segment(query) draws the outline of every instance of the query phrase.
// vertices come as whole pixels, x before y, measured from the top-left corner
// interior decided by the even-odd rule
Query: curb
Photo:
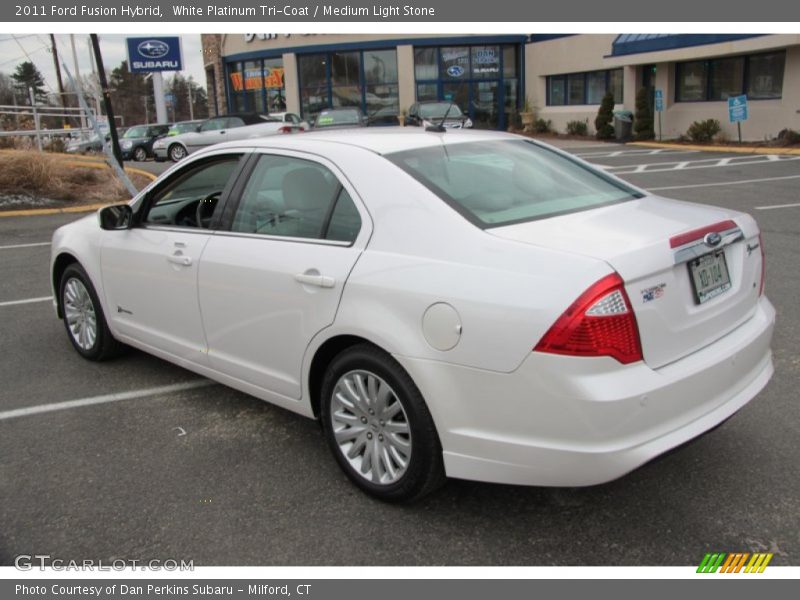
[[[113,203],[99,203],[95,204],[75,206],[59,208],[27,209],[0,211],[0,218],[9,217],[35,216],[71,213],[81,213],[94,211]]]
[[[800,148],[754,147],[756,146],[712,146],[681,144],[658,142],[630,142],[625,145],[654,148],[672,149],[713,152],[752,154],[789,155],[800,155]]]

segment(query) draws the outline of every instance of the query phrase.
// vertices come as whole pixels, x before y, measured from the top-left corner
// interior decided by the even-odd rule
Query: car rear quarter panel
[[[444,361],[472,367],[510,373],[519,366],[552,323],[587,287],[611,271],[606,262],[570,253],[498,238],[474,226],[410,176],[384,158],[367,151],[346,151],[330,156],[350,178],[372,218],[374,229],[369,244],[348,279],[334,326],[335,330],[371,339],[388,351],[403,356]],[[426,309],[437,302],[449,303],[458,313],[463,330],[456,347],[443,352],[428,344],[421,325]]]

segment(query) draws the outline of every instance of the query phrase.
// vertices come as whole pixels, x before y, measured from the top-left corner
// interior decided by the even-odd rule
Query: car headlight
[[[465,128],[472,128],[473,126],[473,122],[470,120],[472,119],[467,118],[464,123],[463,126]]]
[[[132,146],[132,142],[128,140],[122,142],[121,147],[126,150],[131,148]]]

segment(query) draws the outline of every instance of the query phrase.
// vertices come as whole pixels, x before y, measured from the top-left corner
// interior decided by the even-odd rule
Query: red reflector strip
[[[737,224],[732,220],[726,220],[674,236],[670,238],[670,248],[676,248],[701,239],[709,233],[715,232],[719,233],[725,231],[736,228]]]

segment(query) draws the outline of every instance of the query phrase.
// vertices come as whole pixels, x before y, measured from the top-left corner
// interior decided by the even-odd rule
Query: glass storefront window
[[[550,77],[549,93],[548,104],[551,105],[558,106],[566,104],[566,77]]]
[[[265,59],[263,65],[267,102],[267,108],[268,112],[286,112],[285,85],[284,69],[282,59],[274,58],[276,59]]]
[[[471,46],[471,55],[472,77],[476,79],[496,79],[500,77],[500,50],[498,46]]]
[[[711,82],[711,93],[709,100],[727,100],[729,97],[743,94],[744,84],[744,58],[741,57],[712,60],[710,64]]]
[[[302,55],[298,56],[298,67],[301,87],[311,87],[327,84],[327,59],[325,54],[316,54],[312,55]]]
[[[606,93],[606,71],[600,71],[586,74],[586,104],[600,104]]]
[[[248,61],[244,63],[244,70],[245,104],[249,111],[267,112],[264,103],[264,82],[261,61]]]
[[[441,71],[441,78],[445,80],[461,80],[469,77],[469,47],[464,46],[462,47],[444,47],[440,49]]]
[[[518,77],[517,62],[517,48],[514,46],[503,46],[503,74],[504,78],[514,78]]]
[[[707,76],[707,63],[703,61],[695,61],[693,62],[682,63],[678,65],[678,78],[677,101],[700,101],[706,99]]]
[[[754,99],[781,98],[782,92],[785,63],[785,52],[755,55],[749,57],[749,64],[747,84],[747,93],[749,97]]]
[[[438,78],[438,61],[436,48],[414,48],[415,64],[415,76],[416,80],[429,80]]]
[[[334,86],[357,86],[360,79],[360,61],[358,52],[344,52],[342,53],[335,53],[331,54],[331,84]]]
[[[438,100],[438,86],[434,83],[425,83],[423,84],[418,84],[417,89],[416,98],[417,102],[434,101]]]
[[[383,50],[379,51],[364,51],[364,69],[365,79],[367,84],[378,83],[393,83],[398,81],[397,62],[396,50]]]
[[[584,104],[585,78],[583,74],[574,74],[568,76],[568,103],[571,105],[579,105]]]

